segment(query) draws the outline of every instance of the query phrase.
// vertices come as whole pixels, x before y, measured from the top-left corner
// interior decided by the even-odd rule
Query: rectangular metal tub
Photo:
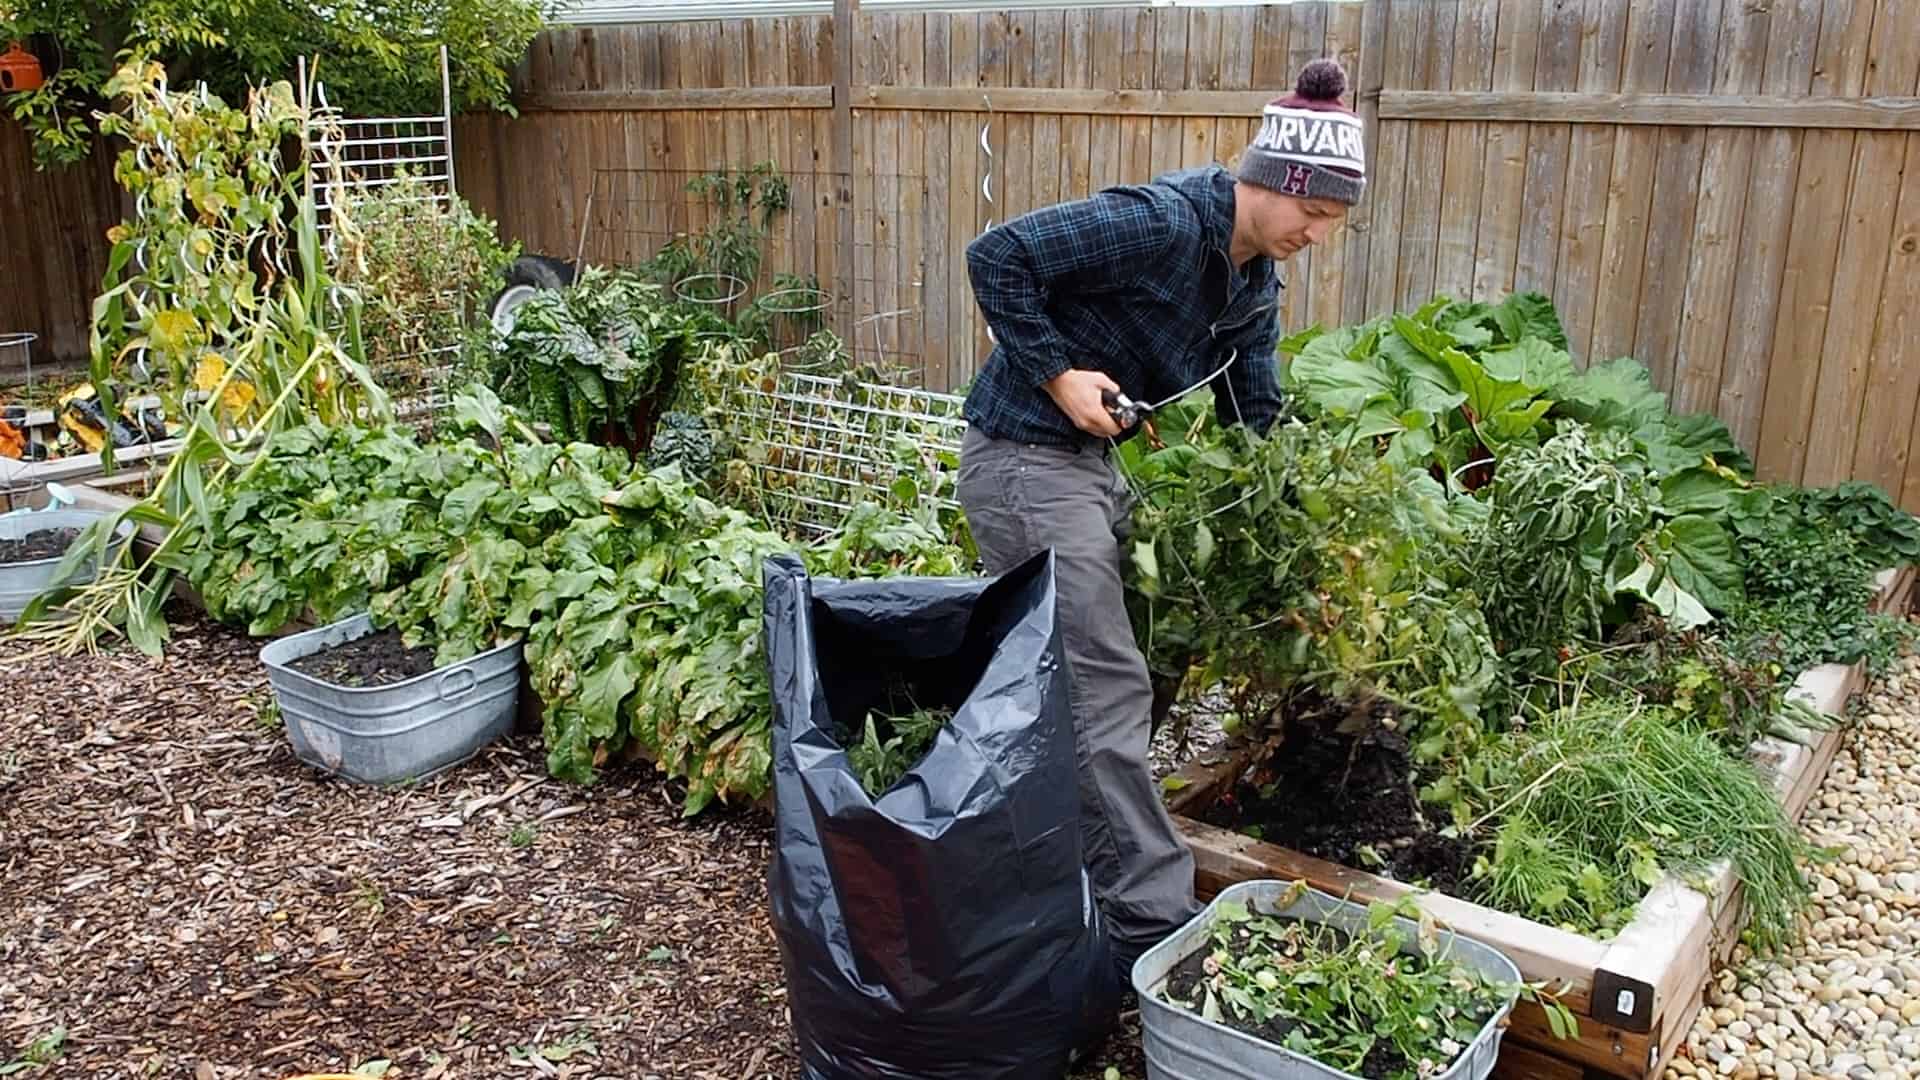
[[[0,620],[10,624],[17,620],[36,597],[58,584],[83,585],[94,580],[96,569],[92,564],[83,566],[66,582],[55,582],[54,575],[64,554],[27,562],[0,564]],[[19,540],[37,531],[66,528],[85,529],[109,515],[101,511],[86,509],[52,509],[27,512],[17,511],[0,515],[0,538]],[[133,523],[123,520],[116,530],[115,550],[133,535]]]
[[[1290,906],[1279,906],[1293,882],[1269,880],[1241,882],[1222,891],[1195,919],[1138,958],[1132,972],[1132,984],[1140,1003],[1148,1080],[1319,1080],[1354,1077],[1297,1053],[1217,1023],[1161,1000],[1158,993],[1179,962],[1206,944],[1221,902],[1235,901],[1260,914],[1275,914],[1334,926],[1353,933],[1367,932],[1367,906],[1342,900],[1313,888],[1305,890]],[[1492,1072],[1512,1000],[1483,1025],[1482,1029],[1451,1067],[1438,1075],[1437,1080],[1483,1080]],[[1441,929],[1450,956],[1497,981],[1520,983],[1520,972],[1509,959],[1491,947]],[[1395,918],[1412,950],[1418,926],[1410,920]]]
[[[524,646],[519,640],[403,682],[371,688],[344,687],[319,680],[288,667],[292,661],[373,632],[369,617],[363,614],[273,641],[260,650],[296,757],[308,764],[355,781],[378,784],[425,778],[463,761],[513,729]]]

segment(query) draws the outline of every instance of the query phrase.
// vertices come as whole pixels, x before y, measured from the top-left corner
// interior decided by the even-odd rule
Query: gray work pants
[[[1200,908],[1193,895],[1194,863],[1162,803],[1148,763],[1152,693],[1147,666],[1136,643],[1125,606],[1122,577],[1123,545],[1130,530],[1131,494],[1105,455],[1092,448],[1078,450],[998,440],[971,429],[964,440],[957,492],[988,574],[1001,574],[1050,546],[1055,554],[1058,617],[1069,671],[1078,760],[1083,844],[1089,871],[1122,953],[1136,955],[1196,915]]]

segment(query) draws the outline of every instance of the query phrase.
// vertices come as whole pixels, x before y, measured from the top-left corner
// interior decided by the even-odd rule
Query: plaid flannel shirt
[[[1228,255],[1234,219],[1234,176],[1218,164],[1166,174],[1148,185],[1112,187],[1089,198],[1042,208],[995,227],[974,240],[966,252],[976,300],[998,342],[966,398],[968,423],[990,436],[1032,443],[1075,446],[1099,441],[1076,428],[1046,393],[1042,384],[1071,368],[1102,370],[1136,401],[1155,403],[1202,379],[1238,350],[1237,360],[1212,383],[1217,414],[1223,423],[1243,421],[1263,433],[1284,409],[1277,368],[1279,278],[1272,260],[1258,256],[1241,269]]]

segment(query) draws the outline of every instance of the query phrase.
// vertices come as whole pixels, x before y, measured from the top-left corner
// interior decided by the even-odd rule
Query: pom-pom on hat
[[[1301,70],[1293,93],[1267,104],[1261,129],[1243,157],[1238,174],[1241,179],[1281,193],[1303,198],[1325,198],[1349,204],[1357,203],[1365,189],[1364,122],[1340,100],[1348,87],[1345,70],[1333,59],[1317,59]]]

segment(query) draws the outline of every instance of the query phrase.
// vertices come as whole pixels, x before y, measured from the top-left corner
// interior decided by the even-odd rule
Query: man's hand
[[[1123,430],[1102,401],[1103,391],[1120,391],[1119,385],[1101,371],[1070,369],[1042,385],[1056,404],[1078,428],[1090,434],[1101,437],[1117,436]]]

